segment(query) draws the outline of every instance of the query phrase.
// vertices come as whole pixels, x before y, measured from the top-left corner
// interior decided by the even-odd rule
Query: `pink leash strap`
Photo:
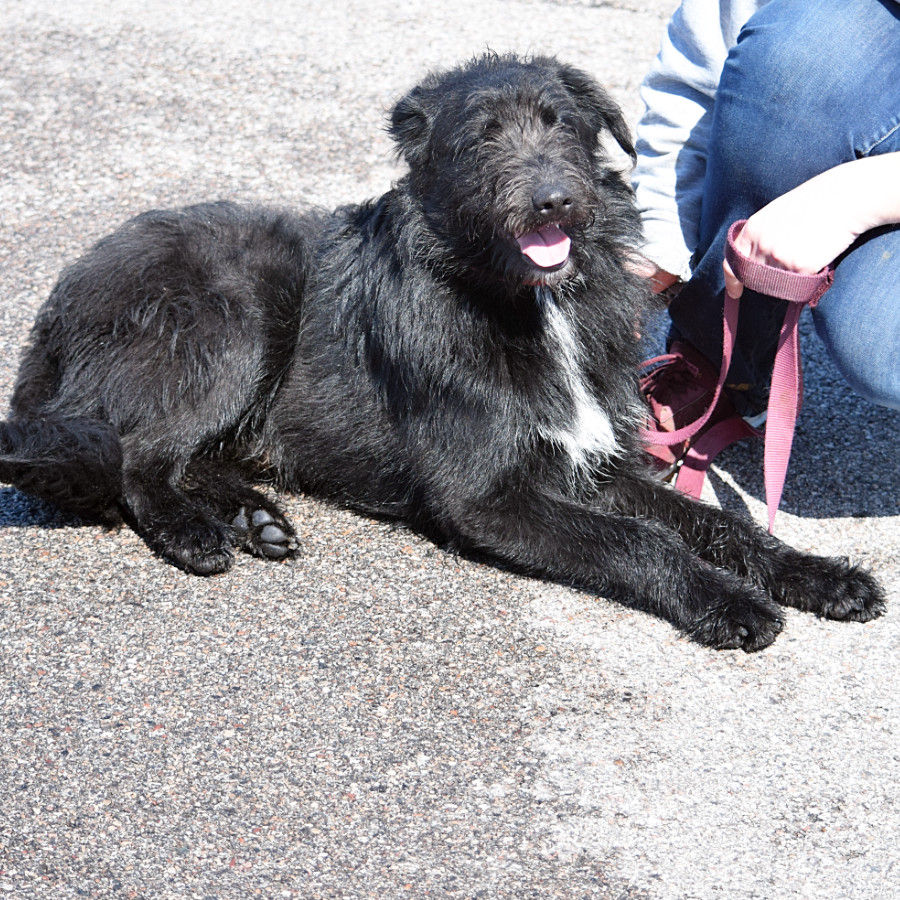
[[[747,221],[739,220],[729,228],[725,250],[725,258],[742,284],[758,293],[788,301],[789,305],[779,338],[773,370],[765,431],[764,475],[770,533],[774,528],[775,516],[781,500],[791,449],[795,424],[802,400],[802,377],[798,325],[800,312],[804,305],[814,306],[833,283],[834,271],[830,265],[814,276],[796,273],[752,260],[737,249],[735,239]],[[749,424],[740,419],[721,422],[699,438],[689,449],[676,480],[677,489],[699,498],[708,463],[725,446],[743,437],[757,433]],[[738,321],[739,299],[726,295],[723,310],[723,348],[720,372],[712,401],[706,411],[699,419],[673,432],[664,432],[641,429],[640,436],[646,444],[673,445],[691,438],[705,425],[716,406],[724,386],[731,361]]]
[[[832,265],[813,275],[801,274],[754,261],[738,250],[734,242],[747,220],[739,220],[729,228],[725,250],[725,258],[742,284],[753,291],[790,302],[779,337],[772,376],[765,431],[764,473],[770,534],[774,528],[775,515],[780,504],[788,466],[796,421],[802,402],[803,387],[798,325],[801,309],[806,305],[814,307],[833,282],[834,270]]]

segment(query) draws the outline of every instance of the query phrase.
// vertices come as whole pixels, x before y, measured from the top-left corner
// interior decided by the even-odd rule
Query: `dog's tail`
[[[0,423],[0,482],[11,484],[26,493],[88,518],[112,524],[122,521],[118,504],[122,483],[122,448],[116,431],[109,425],[97,420],[82,418],[19,418]]]

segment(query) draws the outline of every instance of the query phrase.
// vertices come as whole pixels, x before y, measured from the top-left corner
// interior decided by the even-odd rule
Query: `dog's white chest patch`
[[[560,445],[570,457],[576,468],[585,467],[592,458],[607,458],[618,454],[619,449],[609,416],[597,402],[587,387],[581,361],[581,349],[570,324],[546,288],[539,288],[539,301],[545,317],[548,334],[555,343],[565,386],[571,398],[573,409],[570,421],[563,423],[555,423],[543,431],[545,437]]]

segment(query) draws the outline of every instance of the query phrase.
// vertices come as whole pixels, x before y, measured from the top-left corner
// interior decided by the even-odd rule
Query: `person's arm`
[[[648,264],[643,268],[655,286],[665,287],[690,276],[690,261],[698,241],[700,206],[706,167],[706,151],[716,90],[727,53],[743,24],[765,0],[684,0],[670,21],[659,52],[641,87],[641,94],[646,110],[637,127],[638,162],[631,176],[642,217],[645,237],[643,252]]]
[[[900,222],[900,151],[855,160],[829,169],[774,200],[750,217],[735,241],[737,249],[756,261],[804,274],[817,273],[852,245],[856,239],[871,229]],[[724,266],[726,289],[730,296],[739,297],[744,289],[726,262]]]

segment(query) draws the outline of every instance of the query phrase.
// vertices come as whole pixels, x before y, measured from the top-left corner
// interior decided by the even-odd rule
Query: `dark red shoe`
[[[642,367],[645,371],[640,380],[640,387],[648,404],[651,416],[648,429],[652,431],[673,432],[686,426],[700,418],[709,407],[715,394],[719,374],[710,362],[689,343],[674,340],[668,354],[645,361]],[[702,429],[689,439],[673,445],[645,444],[645,448],[661,479],[668,480],[677,472],[690,446],[719,422],[737,416],[733,403],[723,391],[712,413]]]

